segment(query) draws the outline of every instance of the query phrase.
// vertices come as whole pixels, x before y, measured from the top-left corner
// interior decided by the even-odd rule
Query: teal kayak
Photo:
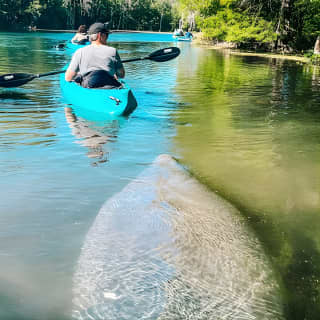
[[[185,41],[190,42],[192,41],[192,37],[186,38],[188,37],[182,36],[173,36],[173,39],[176,41]]]
[[[74,82],[66,82],[64,72],[60,76],[60,85],[63,96],[66,101],[75,107],[78,107],[90,112],[101,113],[108,115],[115,116],[128,115],[134,111],[137,106],[137,102],[131,90],[125,81],[121,80],[122,86],[121,88],[108,89],[100,88],[84,88]]]

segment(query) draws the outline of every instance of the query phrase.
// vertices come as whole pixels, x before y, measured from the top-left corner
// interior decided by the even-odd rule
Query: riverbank
[[[240,49],[237,49],[237,44],[229,42],[218,42],[206,40],[202,38],[201,33],[194,32],[193,44],[199,46],[207,48],[207,49],[222,50],[226,51],[233,55],[250,56],[257,56],[267,58],[273,58],[291,60],[296,61],[302,63],[311,64],[313,59],[303,56],[293,55],[270,52],[241,51]],[[112,30],[111,33],[138,33],[161,34],[172,34],[172,32],[143,31],[131,30]],[[37,28],[30,32],[42,32],[65,33],[76,33],[77,30],[57,30]]]
[[[237,44],[228,42],[215,42],[202,39],[200,34],[195,34],[193,44],[199,46],[209,49],[216,50],[223,50],[233,55],[246,56],[257,56],[267,58],[273,58],[291,60],[299,62],[308,64],[312,62],[310,58],[303,56],[285,54],[270,52],[264,52],[246,51],[242,51],[239,49],[237,49]]]

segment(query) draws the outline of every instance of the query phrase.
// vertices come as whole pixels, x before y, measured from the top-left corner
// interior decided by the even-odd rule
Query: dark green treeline
[[[238,43],[240,47],[282,50],[287,52],[302,51],[312,49],[318,36],[320,36],[320,0],[211,0],[205,1],[199,0],[64,0],[0,0],[0,30],[20,30],[34,24],[40,28],[65,29],[75,29],[81,24],[89,24],[95,21],[109,21],[112,29],[124,29],[154,31],[173,31],[179,24],[185,29],[202,31],[205,39]]]
[[[59,0],[0,0],[0,30],[22,30],[30,26],[36,26],[40,28],[65,29],[77,29],[80,24],[90,24],[96,21],[100,21],[104,22],[109,21],[112,29],[126,29],[139,30],[162,31],[170,31],[175,23],[177,15],[176,10],[168,0],[139,0],[135,1],[129,0]]]

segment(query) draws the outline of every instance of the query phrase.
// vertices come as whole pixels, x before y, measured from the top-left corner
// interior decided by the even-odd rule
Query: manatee
[[[160,155],[145,171],[123,189],[105,202],[86,236],[76,268],[73,281],[73,303],[72,318],[77,319],[122,319],[156,319],[160,320],[211,319],[283,319],[283,303],[280,292],[280,285],[262,246],[237,209],[201,184],[186,171],[169,155]]]

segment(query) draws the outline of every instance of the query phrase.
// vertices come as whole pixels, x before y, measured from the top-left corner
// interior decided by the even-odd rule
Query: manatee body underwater
[[[97,216],[85,239],[73,279],[73,319],[122,319],[156,319],[160,320],[211,319],[283,319],[282,301],[278,284],[269,262],[259,242],[237,210],[227,202],[207,189],[191,176],[169,155],[160,155],[138,178],[128,184],[122,191],[106,201]]]

